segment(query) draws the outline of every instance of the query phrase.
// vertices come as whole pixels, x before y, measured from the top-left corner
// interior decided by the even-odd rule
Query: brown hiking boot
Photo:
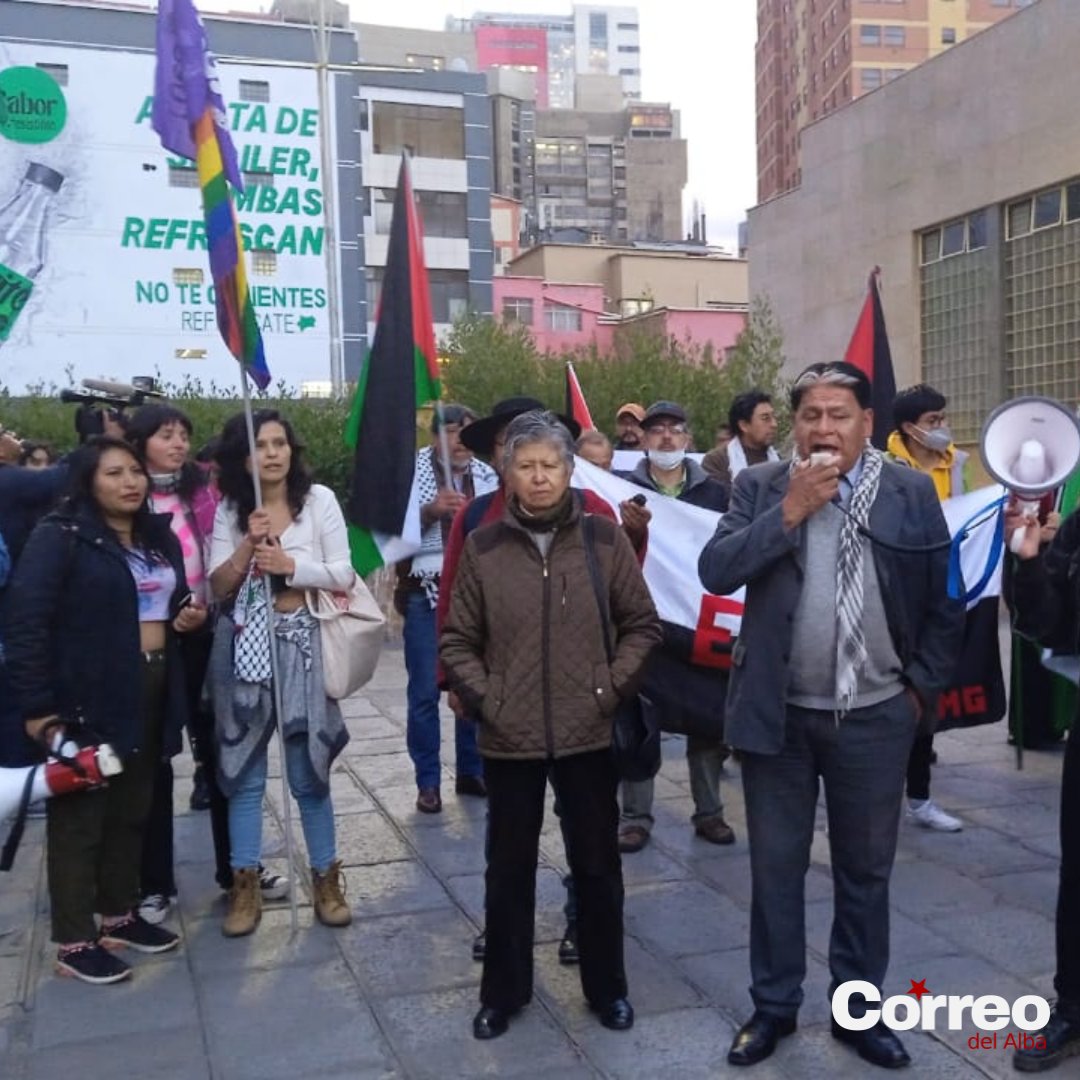
[[[252,867],[233,871],[233,884],[228,893],[228,909],[222,925],[223,936],[236,937],[252,934],[261,920],[262,900],[260,888],[258,867]]]
[[[323,875],[312,869],[313,897],[316,915],[319,921],[328,926],[335,927],[346,927],[352,922],[351,911],[345,899],[345,880],[340,861],[334,860]]]

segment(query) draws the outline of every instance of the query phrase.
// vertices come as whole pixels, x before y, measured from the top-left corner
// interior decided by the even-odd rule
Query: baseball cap
[[[682,423],[687,423],[687,414],[681,406],[674,402],[661,400],[650,405],[641,422],[646,428],[652,421],[664,418],[669,418]]]
[[[644,419],[646,414],[644,408],[638,403],[630,402],[622,405],[617,411],[616,419],[625,414],[631,415],[640,424]]]

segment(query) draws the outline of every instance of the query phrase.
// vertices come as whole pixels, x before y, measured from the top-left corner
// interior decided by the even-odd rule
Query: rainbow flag
[[[159,0],[156,33],[156,66],[152,125],[165,149],[195,161],[201,187],[211,270],[214,279],[218,328],[226,345],[259,388],[265,390],[271,379],[247,283],[242,240],[229,186],[244,190],[236,154],[227,126],[226,109],[205,29],[192,0]]]

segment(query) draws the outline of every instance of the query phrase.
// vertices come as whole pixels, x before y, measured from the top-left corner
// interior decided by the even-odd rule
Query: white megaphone
[[[1030,520],[1036,516],[1040,497],[1062,485],[1080,463],[1080,426],[1074,413],[1053,399],[1031,396],[1014,399],[996,408],[987,418],[980,438],[980,451],[985,467],[991,476],[1018,497],[1020,508]],[[1023,539],[1023,529],[1016,529],[1009,541],[1011,551],[1018,551]]]
[[[52,757],[43,765],[18,768],[0,768],[0,821],[15,813],[22,801],[28,778],[30,783],[29,802],[33,803],[49,797],[99,786],[122,771],[122,762],[109,744],[79,748],[70,743],[63,747],[64,752],[71,750],[70,760],[78,764],[73,765]]]

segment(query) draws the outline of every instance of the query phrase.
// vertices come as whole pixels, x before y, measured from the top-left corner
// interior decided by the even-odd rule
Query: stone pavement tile
[[[348,722],[355,719],[373,718],[381,715],[377,706],[364,692],[339,702],[343,718]]]
[[[1040,789],[1055,779],[1060,779],[1061,769],[1060,759],[1050,762],[1039,762],[1026,756],[1024,769],[1018,771],[1015,766],[1015,757],[1009,747],[1009,755],[996,764],[983,761],[964,762],[948,766],[941,774],[952,779],[984,783],[1001,788],[1003,803],[1018,796],[1022,798],[1029,789]]]
[[[214,855],[209,812],[191,812],[187,810],[185,796],[185,812],[174,815],[174,864],[178,865],[187,862],[213,861]]]
[[[981,882],[964,875],[950,865],[942,865],[927,859],[899,862],[894,865],[890,887],[891,906],[919,919],[963,911],[970,917],[995,907],[998,901],[993,891]],[[959,834],[936,834],[935,838],[947,843]]]
[[[577,1080],[598,1075],[576,1052],[563,1033],[558,1028],[537,1000],[512,1019],[508,1033],[493,1041],[477,1041],[471,1035],[471,1019],[479,1007],[477,991],[470,987],[423,994],[381,999],[373,1005],[383,1029],[408,1075],[416,1080],[473,1080],[477,1077],[557,1077],[561,1080]]]
[[[35,1051],[26,1064],[25,1080],[54,1080],[58,1077],[72,1077],[81,1080],[101,1080],[112,1076],[151,1077],[158,1080],[209,1080],[211,1073],[203,1042],[203,1034],[197,1025],[174,1026],[160,1030],[132,1026],[114,1036],[93,1038],[77,1042],[67,1042]],[[88,992],[110,994],[112,987],[84,987]],[[164,1016],[165,1022],[176,1025],[176,1019]],[[63,1018],[53,1017],[54,1022],[61,1023]]]
[[[205,1026],[215,1076],[225,1080],[294,1080],[298,1077],[351,1074],[358,1077],[382,1077],[393,1074],[396,1065],[372,1015],[343,960],[299,968],[289,966],[265,970],[219,973],[199,986]]]
[[[918,853],[921,859],[945,863],[960,873],[974,878],[1013,871],[1047,869],[1054,865],[1054,860],[1026,846],[1026,840],[1013,839],[995,830],[968,823],[960,833],[941,833],[905,824],[907,848]]]
[[[750,980],[749,951],[747,947],[679,958],[678,966],[706,995],[710,1002],[740,1025],[753,1013],[753,1005],[749,992]],[[799,1013],[800,1028],[827,1023],[830,1015],[828,998],[829,974],[826,964],[815,955],[807,953],[807,974],[804,984],[804,1000]]]
[[[483,872],[454,875],[445,879],[446,887],[467,916],[478,926],[482,926],[484,922],[485,885]],[[542,905],[538,890],[537,901],[537,910]]]
[[[749,914],[726,897],[697,882],[677,882],[628,888],[625,908],[627,932],[671,957],[735,948],[747,944],[749,929]]]
[[[362,743],[371,740],[377,740],[387,738],[397,738],[399,742],[399,747],[404,744],[405,733],[403,727],[395,721],[388,718],[380,713],[372,715],[350,717],[348,723],[348,729],[353,740]]]
[[[367,865],[412,859],[413,855],[408,846],[394,828],[381,814],[371,813],[337,815],[335,820],[337,855],[346,867]]]
[[[565,925],[564,907],[566,899],[566,892],[561,871],[542,864],[537,870],[534,941],[538,943],[549,943],[561,940]],[[476,926],[484,926],[484,877],[482,873],[452,876],[446,880],[447,887]]]
[[[1058,870],[1025,871],[985,877],[980,880],[981,884],[991,891],[1004,903],[1010,906],[1029,910],[1050,919],[1055,918],[1059,877]]]
[[[361,918],[441,909],[453,906],[453,902],[443,885],[420,863],[413,861],[399,861],[356,868],[348,871],[346,897],[356,918]]]
[[[1035,975],[1045,970],[1049,959],[1054,953],[1054,920],[1029,911],[1003,905],[993,910],[982,913],[974,920],[968,912],[958,910],[954,915],[940,916],[935,920],[935,930],[957,943],[970,958],[983,957],[996,967],[1020,977]]]
[[[975,809],[965,814],[965,821],[994,830],[1010,841],[1022,842],[1032,835],[1052,834],[1057,835],[1057,821],[1053,812],[1058,807],[1031,801],[1025,792],[1025,801],[1022,805],[997,806]]]
[[[484,820],[452,818],[443,822],[443,828],[436,829],[407,822],[402,823],[402,831],[418,857],[439,877],[482,872],[485,868],[484,847]]]
[[[357,758],[372,758],[400,753],[404,740],[404,734],[386,737],[361,740],[354,739],[347,744],[342,752],[342,757],[354,762]]]
[[[397,753],[371,756],[350,756],[350,764],[365,785],[376,790],[382,787],[415,785],[415,772],[413,764],[402,743]]]
[[[183,945],[176,951],[156,957],[145,957],[126,950],[121,955],[133,967],[133,976],[125,982],[103,987],[92,986],[54,974],[55,946],[47,945],[45,959],[33,1003],[34,1019],[32,1044],[34,1052],[52,1047],[108,1037],[121,1038],[135,1032],[164,1031],[174,1028],[197,1028],[199,1019],[194,988]]]
[[[684,880],[690,876],[690,872],[684,863],[663,852],[654,845],[650,844],[639,852],[622,856],[622,870],[625,885],[638,885],[653,882]],[[726,861],[720,865],[724,872],[728,871],[730,864]]]
[[[19,888],[4,881],[0,894],[0,958],[22,955],[30,945],[37,909],[37,892],[35,888]],[[2,966],[13,965],[13,961],[3,959]]]
[[[194,976],[201,981],[226,973],[294,966],[302,967],[332,961],[339,957],[338,931],[314,923],[312,909],[308,907],[300,909],[298,930],[295,938],[291,935],[290,911],[285,907],[264,911],[260,924],[254,933],[245,937],[227,938],[222,935],[220,919],[203,919],[185,925],[186,937],[185,947]]]
[[[480,967],[471,958],[472,927],[460,912],[454,909],[405,915],[355,919],[353,925],[337,934],[342,951],[369,995],[388,996],[403,995],[480,984]]]
[[[335,814],[368,812],[376,809],[375,804],[360,784],[339,761],[332,770],[330,778],[331,794]]]
[[[693,871],[735,902],[739,907],[749,910],[751,903],[752,885],[751,881],[748,846],[736,846],[736,850],[720,853],[724,850],[719,848],[717,858],[696,858],[691,864]],[[812,864],[805,877],[805,896],[808,901],[832,897],[831,868]]]
[[[225,894],[218,885],[215,879],[216,868],[213,860],[200,862],[178,862],[175,866],[175,877],[178,893],[177,902],[185,920],[223,916],[225,908],[224,903]]]
[[[417,789],[411,778],[408,783],[399,785],[379,784],[375,787],[375,794],[382,810],[400,823],[418,827],[445,827],[448,821],[480,822],[481,828],[486,817],[486,799],[455,795],[453,781],[441,789],[443,808],[441,814],[426,814],[416,809]]]
[[[11,870],[4,873],[1,894],[10,891],[34,891],[45,878],[45,821],[41,819],[28,819],[22,839]],[[9,826],[5,823],[0,823],[0,836],[6,841]]]

